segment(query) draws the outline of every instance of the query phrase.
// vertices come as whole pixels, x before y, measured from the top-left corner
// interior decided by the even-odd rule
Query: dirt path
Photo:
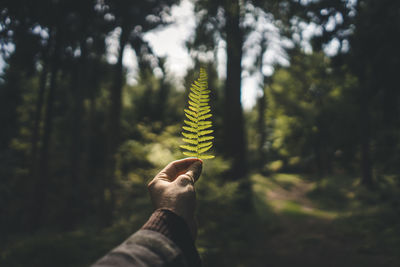
[[[267,197],[268,201],[272,202],[276,202],[278,204],[276,208],[279,210],[282,208],[284,202],[289,201],[295,202],[299,204],[303,210],[313,210],[314,206],[312,202],[306,195],[314,186],[314,183],[301,180],[291,186],[290,189],[285,189],[284,187],[277,185],[277,187],[272,190],[267,190]]]
[[[254,261],[250,266],[267,266],[271,267],[296,266],[305,266],[309,267],[318,266],[359,267],[378,266],[395,266],[383,255],[369,251],[363,251],[363,244],[356,237],[349,235],[342,231],[338,219],[345,213],[342,211],[321,209],[317,202],[312,200],[308,195],[315,188],[316,184],[293,175],[283,175],[269,179],[261,177],[253,177],[254,184],[253,189],[258,201],[269,207],[261,210],[262,204],[258,203],[260,216],[264,218],[265,232],[259,237],[255,237],[255,250]]]

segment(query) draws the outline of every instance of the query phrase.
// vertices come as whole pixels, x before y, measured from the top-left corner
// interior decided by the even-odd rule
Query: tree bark
[[[57,85],[57,75],[59,67],[59,56],[60,40],[57,34],[53,50],[50,77],[49,91],[47,96],[46,103],[44,126],[44,130],[41,149],[39,167],[40,167],[35,188],[35,198],[33,212],[34,212],[32,226],[36,229],[44,223],[45,219],[44,217],[46,208],[46,204],[48,196],[50,180],[49,173],[49,151],[51,140],[53,125],[53,110],[55,98],[55,92]]]
[[[260,74],[263,78],[261,82],[260,86],[262,90],[262,95],[258,99],[257,103],[258,109],[258,121],[257,123],[259,136],[258,153],[258,167],[261,172],[265,168],[263,168],[266,163],[266,156],[265,145],[267,136],[266,127],[266,121],[265,114],[267,106],[266,87],[268,83],[268,77],[263,74],[263,56],[267,49],[267,41],[263,32],[263,37],[261,41],[261,50],[258,61],[259,66],[258,66]]]
[[[372,163],[370,155],[370,142],[371,138],[370,133],[370,125],[371,117],[369,108],[370,102],[372,82],[371,79],[366,79],[366,77],[371,77],[368,72],[370,71],[366,65],[363,74],[360,78],[361,83],[360,98],[360,130],[361,160],[361,172],[362,176],[361,181],[362,184],[369,188],[373,188],[372,167]]]
[[[361,183],[371,189],[373,185],[372,178],[372,162],[370,156],[370,113],[368,107],[368,96],[366,92],[361,98],[361,111],[360,113],[361,117],[360,121],[361,125],[361,170],[362,176]]]
[[[227,5],[226,10],[226,31],[227,53],[227,69],[225,89],[225,146],[225,151],[227,156],[233,158],[231,178],[236,180],[244,177],[247,170],[246,158],[245,139],[243,116],[241,101],[241,74],[242,70],[241,63],[242,56],[243,36],[242,30],[240,27],[240,6],[239,1],[235,0]]]
[[[42,112],[45,93],[48,77],[48,63],[46,57],[44,57],[43,62],[43,67],[40,78],[38,96],[36,101],[36,105],[34,113],[34,119],[31,144],[32,148],[31,157],[31,161],[30,174],[32,178],[36,176],[37,159],[37,155],[39,136],[39,129],[40,123],[42,119]]]
[[[265,115],[267,102],[266,95],[266,88],[265,90],[266,82],[266,77],[263,78],[262,89],[262,94],[258,99],[258,122],[257,122],[259,138],[258,151],[258,167],[261,171],[266,162],[266,152],[264,146],[265,146],[267,133],[266,132],[266,120]]]
[[[115,72],[114,83],[111,89],[111,100],[110,119],[109,123],[110,129],[110,150],[111,154],[115,153],[116,148],[120,140],[120,126],[122,103],[122,90],[124,81],[123,60],[123,55],[128,38],[128,32],[123,26],[121,33],[119,43],[120,44],[119,51],[118,60],[115,67]]]
[[[87,130],[85,141],[85,166],[84,175],[88,184],[88,190],[86,194],[88,200],[87,209],[96,210],[97,214],[101,214],[98,211],[103,209],[102,202],[104,200],[103,195],[103,191],[99,192],[99,183],[97,181],[105,180],[102,178],[104,175],[104,168],[99,168],[99,166],[104,166],[104,153],[97,151],[105,151],[105,150],[96,145],[99,139],[103,140],[102,131],[98,130],[97,117],[96,93],[98,90],[101,80],[99,75],[100,71],[100,67],[99,66],[101,63],[94,59],[88,59],[88,70],[91,70],[87,77],[90,77],[88,84],[88,92],[89,102]]]
[[[320,129],[318,123],[318,132],[314,134],[313,139],[314,139],[313,144],[313,148],[314,150],[315,160],[316,171],[319,181],[320,179],[321,181],[325,174],[324,162],[323,158],[322,147],[323,145],[321,139],[321,127]]]
[[[81,216],[84,212],[85,204],[85,197],[87,189],[85,187],[85,182],[82,180],[86,178],[81,175],[82,167],[81,163],[82,149],[82,129],[83,107],[84,91],[87,84],[86,80],[87,78],[87,52],[85,40],[81,40],[80,45],[81,51],[81,55],[79,59],[76,63],[73,76],[75,81],[72,83],[73,87],[72,89],[74,101],[73,106],[73,110],[71,118],[71,133],[70,166],[69,196],[68,207],[64,221],[66,229],[71,230],[78,221]]]
[[[104,210],[104,219],[106,225],[110,225],[112,221],[112,214],[115,203],[115,181],[116,153],[120,142],[121,122],[120,124],[122,105],[122,91],[124,80],[123,60],[123,56],[129,33],[128,27],[121,27],[121,32],[119,40],[119,50],[118,59],[115,68],[114,84],[111,88],[111,103],[109,119],[109,126],[108,147],[107,152],[108,158],[107,162],[108,168],[107,174],[105,178],[104,188],[105,196],[110,199],[105,199],[106,208]]]

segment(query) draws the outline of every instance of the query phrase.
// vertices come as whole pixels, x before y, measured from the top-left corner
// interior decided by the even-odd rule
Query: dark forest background
[[[187,92],[177,89],[177,81],[187,90],[202,65],[209,71],[215,137],[215,159],[205,161],[203,174],[197,186],[199,231],[197,244],[205,266],[366,266],[400,266],[400,92],[397,78],[400,73],[400,0],[322,0],[308,1],[286,0],[194,0],[197,27],[187,45],[195,63],[180,83],[166,67],[166,58],[158,57],[144,38],[144,33],[170,25],[169,12],[180,0],[90,0],[43,0],[39,1],[0,0],[0,52],[5,64],[0,76],[0,266],[87,266],[140,227],[152,211],[145,184],[168,162],[182,157],[180,135]],[[244,23],[244,18],[252,17],[255,21],[266,16],[279,30],[280,36],[292,41],[285,49],[290,64],[286,66],[275,65],[273,74],[268,76],[262,74],[263,55],[271,49],[270,32],[258,32],[253,25]],[[252,48],[257,54],[256,64],[248,72],[264,75],[256,105],[251,110],[243,110],[240,98],[247,88],[240,88],[243,71],[242,57]],[[202,61],[201,52],[215,52],[221,39],[226,43],[226,79],[218,78],[216,60]],[[126,69],[121,61],[128,46],[134,50],[138,64],[137,85],[127,85]],[[322,31],[311,39],[312,53],[303,50],[301,28],[304,23],[315,23]],[[117,30],[119,46],[115,64],[107,61],[106,37]],[[333,40],[339,44],[338,53],[328,56],[322,49]],[[255,31],[261,37],[249,47],[244,44]]]

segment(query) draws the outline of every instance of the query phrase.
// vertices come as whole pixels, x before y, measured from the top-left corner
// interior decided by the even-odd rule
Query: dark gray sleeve
[[[107,254],[93,265],[93,267],[118,266],[130,267],[133,266],[174,266],[178,267],[188,266],[185,261],[185,259],[181,250],[176,244],[162,234],[158,232],[150,230],[139,230],[120,245]]]

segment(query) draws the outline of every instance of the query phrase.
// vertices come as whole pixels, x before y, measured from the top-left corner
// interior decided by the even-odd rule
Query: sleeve
[[[107,266],[112,267],[122,266],[126,267],[141,266],[157,266],[196,267],[201,266],[201,261],[195,246],[188,227],[183,219],[171,211],[164,209],[159,209],[154,212],[150,218],[140,230],[135,233],[120,245],[111,251],[93,265],[93,267],[103,267]]]

